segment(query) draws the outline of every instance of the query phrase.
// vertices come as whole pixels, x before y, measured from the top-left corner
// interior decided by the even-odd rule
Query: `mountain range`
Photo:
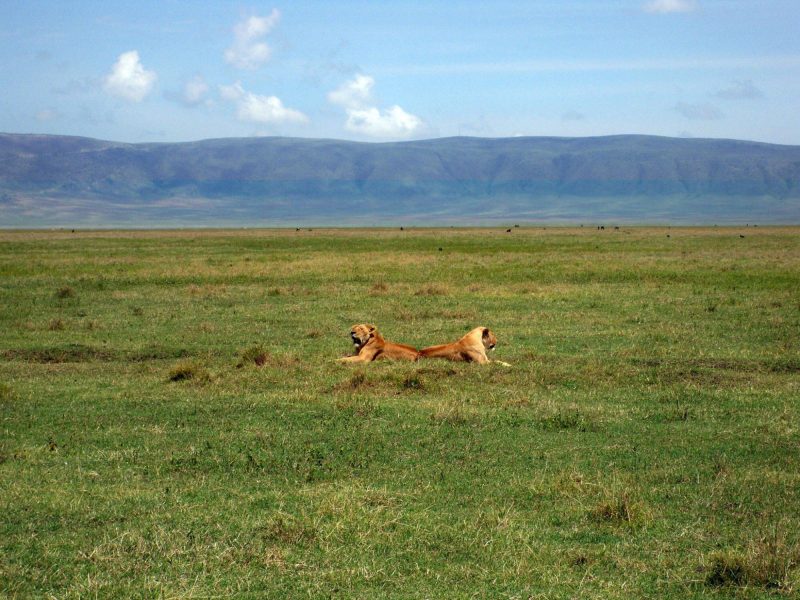
[[[460,137],[386,143],[272,137],[219,139],[184,143],[122,143],[67,136],[0,134],[0,227],[94,227],[332,225],[414,225],[536,222],[593,223],[800,223],[800,147],[733,140],[678,138],[632,135],[574,138],[540,137],[490,138]]]

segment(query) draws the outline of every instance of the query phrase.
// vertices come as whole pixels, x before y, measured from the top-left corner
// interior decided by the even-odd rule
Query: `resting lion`
[[[356,355],[339,359],[339,362],[370,362],[381,358],[416,361],[419,357],[419,351],[411,346],[389,342],[383,338],[374,325],[366,324],[357,324],[352,327],[350,334],[354,344]]]
[[[455,361],[475,362],[481,364],[493,362],[506,366],[511,366],[503,361],[491,361],[487,356],[486,351],[495,349],[497,341],[492,331],[485,327],[477,327],[455,342],[448,344],[432,346],[420,350],[420,357],[427,358],[442,358]]]

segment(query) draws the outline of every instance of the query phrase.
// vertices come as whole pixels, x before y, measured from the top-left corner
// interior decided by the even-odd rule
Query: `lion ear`
[[[482,331],[482,337],[488,337],[490,332],[488,328],[484,327]]]
[[[374,332],[376,329],[377,328],[373,325],[369,324],[370,325],[367,325],[369,332]]]

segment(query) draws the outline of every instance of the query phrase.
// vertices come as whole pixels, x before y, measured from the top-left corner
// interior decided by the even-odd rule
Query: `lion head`
[[[357,350],[358,350],[367,344],[371,338],[375,335],[376,327],[370,324],[356,324],[351,329],[350,336]]]
[[[483,327],[481,337],[483,345],[486,350],[494,350],[497,342],[496,336],[494,334],[490,329]]]

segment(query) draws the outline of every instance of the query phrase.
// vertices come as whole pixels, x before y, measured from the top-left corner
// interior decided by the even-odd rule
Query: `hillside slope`
[[[690,222],[730,221],[800,222],[800,147],[730,140],[684,139],[643,136],[615,136],[588,138],[453,138],[377,144],[330,140],[279,138],[222,139],[170,144],[126,144],[74,137],[0,134],[0,226],[91,225],[179,225],[316,223],[471,222],[506,220],[603,220]]]

